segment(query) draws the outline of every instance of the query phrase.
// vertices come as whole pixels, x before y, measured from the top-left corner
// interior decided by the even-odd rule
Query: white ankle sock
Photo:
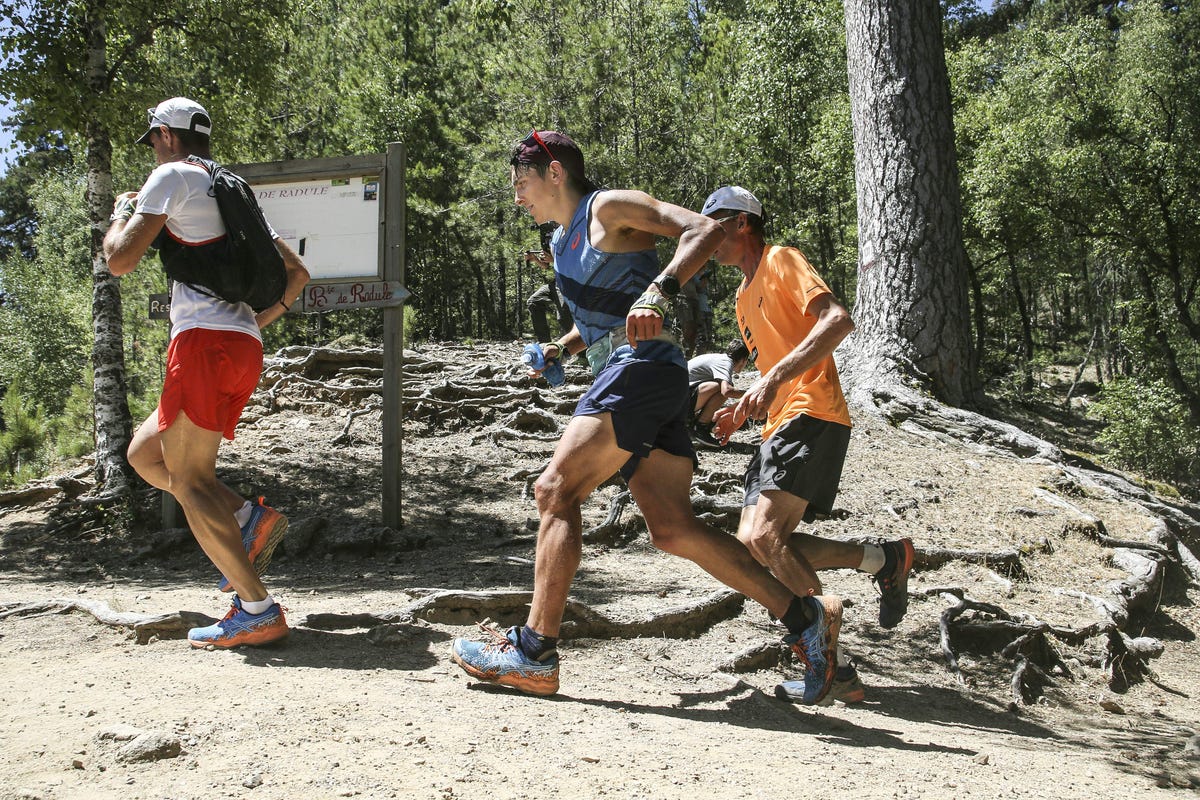
[[[862,561],[857,570],[873,575],[885,566],[885,557],[883,549],[879,545],[867,544],[863,546],[864,550]]]
[[[250,501],[245,501],[242,507],[237,510],[234,515],[239,527],[244,527],[250,519],[253,507]]]
[[[850,665],[850,660],[843,648],[840,644],[837,647],[836,653],[837,667],[845,667]]]
[[[261,614],[268,610],[275,602],[272,596],[268,595],[265,599],[258,601],[241,600],[241,606],[245,612],[255,615]]]

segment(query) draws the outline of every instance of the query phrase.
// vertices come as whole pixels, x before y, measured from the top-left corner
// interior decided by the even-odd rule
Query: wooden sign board
[[[253,188],[266,217],[279,236],[300,255],[313,280],[341,280],[365,278],[380,278],[379,242],[381,225],[380,180],[378,175],[370,175],[275,183],[256,184]]]
[[[149,295],[148,302],[148,318],[154,320],[170,320],[170,295],[167,293],[154,293]]]
[[[358,281],[346,283],[327,283],[311,284],[306,287],[302,296],[302,312],[325,312],[353,308],[400,306],[410,294],[399,281]]]

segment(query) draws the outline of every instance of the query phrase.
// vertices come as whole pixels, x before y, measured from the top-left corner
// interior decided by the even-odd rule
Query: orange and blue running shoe
[[[456,637],[453,643],[452,654],[454,661],[471,676],[483,681],[511,687],[525,693],[542,696],[553,695],[559,689],[559,660],[556,652],[540,661],[529,658],[519,647],[520,628],[514,626],[504,633],[491,626],[479,625],[488,636],[488,641],[478,642]]]
[[[802,598],[805,602],[810,604],[814,621],[799,634],[790,633],[783,638],[784,643],[789,645],[804,667],[803,687],[795,701],[807,705],[830,705],[834,701],[830,694],[836,668],[836,651],[842,616],[842,603],[838,597],[826,595]]]
[[[879,545],[885,550],[885,567],[872,577],[880,592],[879,624],[882,628],[889,629],[896,627],[906,614],[908,603],[907,583],[915,558],[915,552],[911,539],[903,538],[895,541],[883,542]]]
[[[856,668],[852,664],[836,668],[828,697],[846,704],[858,703],[865,699],[865,689],[858,675]],[[775,694],[777,698],[792,702],[804,702],[806,684],[803,680],[783,681],[775,687]]]
[[[241,529],[242,543],[252,565],[259,576],[263,575],[269,566],[274,551],[286,532],[288,525],[288,518],[265,504],[265,497],[260,496],[253,504],[249,520]],[[222,592],[230,592],[234,588],[223,575],[218,584],[218,589]]]
[[[290,633],[282,607],[276,602],[262,614],[251,614],[243,609],[240,599],[235,594],[230,610],[223,619],[210,626],[190,629],[188,633],[188,641],[193,647],[200,648],[211,647],[225,649],[246,645],[265,645],[283,641]]]

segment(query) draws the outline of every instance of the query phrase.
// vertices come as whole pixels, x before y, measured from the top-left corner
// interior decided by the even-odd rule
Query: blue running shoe
[[[865,689],[854,666],[848,665],[836,669],[832,684],[827,697],[833,700],[838,700],[846,704],[861,702],[865,699]],[[806,685],[804,680],[783,681],[775,687],[775,694],[777,698],[791,702],[804,702],[804,698]]]
[[[553,695],[559,688],[559,660],[556,653],[541,661],[534,660],[526,656],[518,645],[520,628],[513,626],[505,634],[492,627],[481,625],[481,629],[488,635],[488,641],[478,642],[458,638],[453,641],[452,653],[454,661],[471,676],[483,681],[511,687],[526,693],[542,696]]]
[[[262,614],[251,614],[243,609],[239,598],[235,594],[230,610],[223,619],[213,625],[189,630],[188,641],[194,647],[201,648],[210,647],[226,649],[244,645],[265,645],[281,641],[290,634],[281,606],[276,602]]]
[[[842,603],[838,597],[824,596],[802,598],[812,606],[814,622],[800,634],[789,634],[784,637],[784,643],[789,645],[805,668],[803,687],[798,697],[788,698],[806,705],[831,705],[834,699],[830,694],[836,668],[836,650],[842,615]]]
[[[263,575],[268,567],[274,551],[286,532],[289,520],[279,512],[265,504],[265,497],[260,496],[253,504],[250,517],[245,526],[240,527],[243,546],[252,565],[259,576]],[[230,592],[234,588],[223,575],[218,584],[218,589],[222,592]]]

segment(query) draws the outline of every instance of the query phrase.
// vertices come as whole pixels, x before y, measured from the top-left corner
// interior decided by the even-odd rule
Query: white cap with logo
[[[135,143],[148,144],[150,133],[162,125],[173,129],[192,131],[206,135],[211,135],[212,123],[207,111],[198,103],[185,97],[176,97],[164,101],[154,108],[147,109],[147,121],[148,129]]]
[[[729,210],[749,213],[756,216],[762,217],[762,205],[756,197],[749,191],[739,186],[724,186],[713,192],[704,203],[701,213],[708,216],[719,210]]]

